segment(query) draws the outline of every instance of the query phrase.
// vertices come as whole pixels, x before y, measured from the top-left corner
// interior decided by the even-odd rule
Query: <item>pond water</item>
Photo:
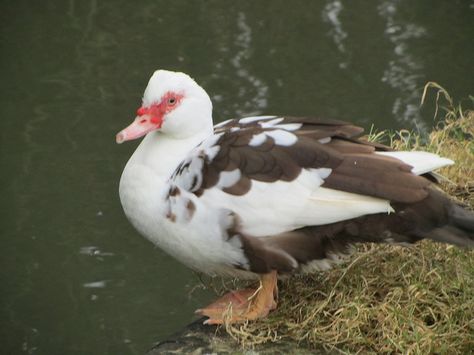
[[[138,142],[116,146],[114,135],[131,121],[149,77],[156,68],[184,71],[194,77],[213,97],[215,121],[243,115],[266,114],[319,115],[353,121],[365,127],[427,129],[433,125],[433,94],[426,108],[418,108],[424,82],[434,80],[447,88],[453,96],[460,99],[474,93],[474,1],[391,0],[367,1],[186,1],[28,1],[3,1],[0,6],[1,48],[0,114],[1,134],[1,277],[0,329],[2,349],[4,354],[140,354],[195,318],[192,311],[213,298],[212,292],[200,289],[190,292],[199,282],[196,275],[140,237],[123,215],[117,193],[121,171]]]

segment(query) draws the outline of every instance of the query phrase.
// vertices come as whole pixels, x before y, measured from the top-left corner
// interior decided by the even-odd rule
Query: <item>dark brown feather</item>
[[[267,273],[273,270],[277,270],[281,272],[288,272],[292,271],[296,268],[297,264],[291,256],[281,248],[274,248],[270,245],[264,242],[259,238],[247,236],[243,234],[239,236],[242,243],[242,249],[249,262],[250,270],[259,273]]]
[[[320,226],[309,226],[277,235],[258,238],[246,237],[247,241],[243,249],[246,256],[254,261],[250,263],[251,271],[260,272],[274,268],[280,272],[294,271],[298,268],[289,268],[289,264],[274,261],[275,255],[289,255],[301,266],[316,260],[329,259],[335,254],[347,254],[353,244],[366,242],[381,243],[414,243],[426,238],[441,242],[474,248],[474,213],[466,210],[435,189],[428,189],[428,196],[424,199],[415,203],[394,203],[395,213],[368,215],[353,219]],[[271,250],[272,254],[265,252],[261,253],[260,250]],[[283,253],[276,253],[277,249]]]

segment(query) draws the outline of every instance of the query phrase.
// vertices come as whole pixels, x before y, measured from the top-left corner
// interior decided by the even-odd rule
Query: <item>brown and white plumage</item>
[[[288,273],[326,269],[346,255],[354,243],[369,242],[412,243],[424,238],[473,247],[474,217],[432,187],[430,171],[454,162],[434,154],[423,152],[394,152],[385,146],[361,140],[362,129],[346,122],[310,117],[305,118],[269,116],[251,117],[227,121],[212,127],[212,105],[205,91],[185,74],[158,70],[151,78],[136,120],[116,137],[118,142],[147,135],[128,163],[121,180],[120,195],[125,212],[132,223],[143,235],[190,267],[211,274],[231,274],[247,277],[261,274]],[[266,313],[274,304],[266,300]]]

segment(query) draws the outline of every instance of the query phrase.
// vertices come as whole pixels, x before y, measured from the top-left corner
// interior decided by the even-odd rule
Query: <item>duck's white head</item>
[[[156,70],[150,79],[143,96],[142,105],[137,111],[137,116],[131,124],[116,135],[116,142],[120,143],[139,138],[153,131],[158,131],[178,139],[185,138],[204,132],[212,132],[212,103],[207,93],[190,77],[183,73],[164,70]]]

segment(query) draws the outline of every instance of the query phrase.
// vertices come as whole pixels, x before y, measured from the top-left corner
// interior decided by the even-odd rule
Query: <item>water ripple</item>
[[[425,79],[423,73],[424,66],[421,59],[411,52],[410,41],[424,37],[427,34],[425,28],[416,24],[402,21],[398,18],[398,11],[399,1],[388,0],[382,2],[378,8],[379,15],[385,20],[385,35],[392,44],[392,48],[393,59],[389,61],[381,80],[397,91],[398,95],[393,104],[392,109],[393,115],[405,123],[412,123],[420,130],[425,130],[426,126],[423,121],[419,111],[420,93],[419,86]]]

